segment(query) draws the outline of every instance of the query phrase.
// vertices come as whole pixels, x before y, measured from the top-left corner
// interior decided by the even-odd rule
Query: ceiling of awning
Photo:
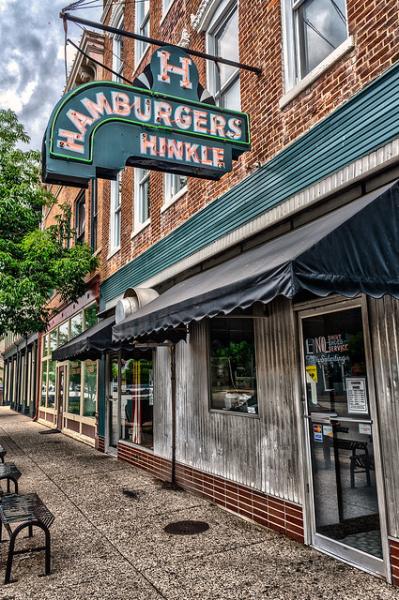
[[[278,296],[294,299],[304,292],[322,297],[335,294],[351,297],[364,293],[374,297],[382,297],[385,293],[399,298],[399,184],[394,183],[367,194],[345,206],[271,241],[250,250],[213,268],[202,272],[172,287],[156,299],[140,309],[132,316],[113,327],[113,341],[129,340],[207,317],[228,313],[239,308],[248,308],[257,302],[268,303]]]

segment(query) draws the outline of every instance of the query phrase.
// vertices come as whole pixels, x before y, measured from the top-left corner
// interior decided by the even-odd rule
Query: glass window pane
[[[237,7],[227,18],[215,34],[215,45],[216,55],[235,61],[239,62],[238,26],[238,11]],[[236,68],[229,65],[221,64],[220,63],[216,66],[219,82],[219,89],[223,87],[223,86],[236,70]]]
[[[70,413],[80,415],[80,406],[81,384],[81,361],[69,362],[69,374],[68,397],[68,412]]]
[[[97,361],[85,361],[84,371],[83,410],[83,415],[89,417],[94,417],[96,412],[96,404],[97,382]]]
[[[240,81],[238,77],[223,93],[221,97],[220,105],[224,107],[228,107],[230,109],[239,111],[241,110],[240,93]]]
[[[56,371],[55,373],[56,365],[56,361],[49,361],[48,374],[48,388],[47,407],[54,407],[55,403],[56,381]]]
[[[47,384],[47,373],[48,363],[47,361],[43,361],[42,366],[42,371],[41,388],[41,392],[40,405],[42,406],[46,406]]]
[[[258,414],[258,408],[256,384],[255,357],[253,319],[244,318],[215,318],[210,321],[210,349],[211,371],[211,408],[220,410],[241,412],[251,414]]]
[[[150,448],[153,448],[153,364],[151,352],[137,360],[132,358],[126,360],[122,360],[121,367],[121,439]]]
[[[48,335],[44,335],[42,339],[43,340],[43,344],[42,349],[43,347],[42,354],[43,356],[47,356],[49,347],[48,346]]]
[[[58,330],[56,329],[51,332],[50,333],[49,337],[50,341],[50,351],[52,351],[56,349],[57,348]]]
[[[66,321],[66,322],[59,326],[59,332],[58,345],[60,346],[64,344],[68,341],[69,337],[69,321]]]
[[[298,12],[299,20],[300,42],[303,67],[302,77],[314,68],[342,43],[347,38],[347,31],[346,4],[345,0],[307,0],[301,6]]]
[[[83,329],[83,316],[81,312],[72,317],[71,322],[71,339],[82,333]]]
[[[98,320],[97,317],[97,304],[94,304],[84,310],[85,329],[89,329],[90,328],[96,324]]]

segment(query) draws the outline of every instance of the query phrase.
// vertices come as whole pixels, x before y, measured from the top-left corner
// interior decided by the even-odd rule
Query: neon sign
[[[100,177],[113,179],[125,165],[140,167],[211,179],[218,179],[232,168],[232,162],[250,147],[249,120],[247,114],[218,107],[214,103],[213,99],[199,83],[198,71],[192,58],[179,48],[165,47],[155,51],[147,68],[131,86],[109,81],[97,81],[78,87],[64,96],[53,110],[45,135],[43,181],[72,185],[86,185],[91,178]]]

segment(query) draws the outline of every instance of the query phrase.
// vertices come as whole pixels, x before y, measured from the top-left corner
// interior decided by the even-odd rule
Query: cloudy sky
[[[31,138],[31,148],[40,149],[43,135],[52,108],[62,94],[65,83],[64,48],[64,33],[62,20],[58,17],[60,10],[72,0],[0,0],[0,108],[9,108],[15,111]],[[88,7],[73,13],[82,17],[98,21],[101,15],[100,0],[92,3],[92,9]],[[68,24],[68,36],[75,41],[79,39],[82,32],[76,25]],[[70,68],[73,55],[71,47],[68,53],[68,68]]]

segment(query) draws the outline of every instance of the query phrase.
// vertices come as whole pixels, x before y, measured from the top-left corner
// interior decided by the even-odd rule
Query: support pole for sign
[[[189,48],[185,48],[178,45],[135,33],[79,17],[74,16],[62,11],[59,16],[65,21],[69,21],[118,35],[123,36],[161,47],[164,46],[172,46],[178,48],[191,55],[218,63],[225,64],[237,68],[252,72],[259,76],[263,72],[260,68],[220,57]]]

